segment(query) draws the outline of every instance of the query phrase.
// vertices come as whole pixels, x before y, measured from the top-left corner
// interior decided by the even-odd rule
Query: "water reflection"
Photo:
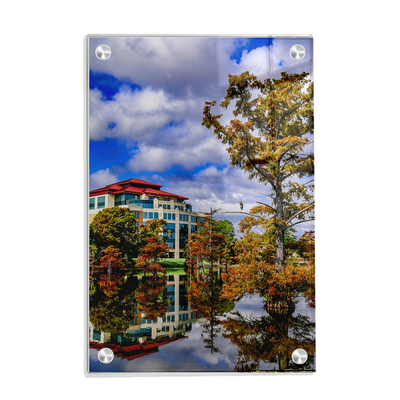
[[[106,271],[97,271],[91,275],[89,339],[91,359],[90,371],[205,371],[304,370],[315,368],[314,356],[315,348],[315,324],[305,310],[310,310],[303,300],[302,308],[279,311],[265,308],[263,300],[256,296],[251,300],[242,299],[236,303],[220,297],[223,282],[219,274],[191,275],[170,275],[155,277],[136,276],[122,273],[108,276]],[[113,350],[116,358],[109,365],[102,365],[97,361],[96,351],[106,346]],[[310,356],[305,365],[298,367],[291,360],[291,352],[297,348],[304,348]],[[306,300],[310,303],[311,294]]]

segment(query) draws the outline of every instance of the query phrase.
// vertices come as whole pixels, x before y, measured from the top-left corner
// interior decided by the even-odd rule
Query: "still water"
[[[89,355],[89,372],[223,372],[246,371],[315,371],[315,318],[314,309],[308,305],[304,297],[298,296],[295,308],[288,311],[271,310],[265,307],[264,300],[260,296],[246,297],[234,302],[221,298],[220,293],[222,283],[218,276],[201,279],[181,274],[170,274],[163,279],[130,275],[126,272],[112,275],[98,271],[90,276]],[[291,353],[298,348],[306,349],[309,357],[305,364],[298,366],[291,361]],[[114,360],[109,364],[102,364],[98,359],[98,351],[105,346],[114,351]]]

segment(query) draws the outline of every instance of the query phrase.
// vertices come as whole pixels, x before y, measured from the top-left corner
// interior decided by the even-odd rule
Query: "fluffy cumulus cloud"
[[[109,137],[129,141],[153,141],[158,135],[158,133],[165,125],[180,121],[190,115],[193,105],[189,102],[173,98],[160,89],[145,88],[141,90],[133,90],[128,87],[123,87],[114,97],[112,101],[103,101],[101,92],[97,89],[90,90],[90,136],[91,140],[97,140]]]
[[[118,176],[115,174],[111,172],[109,168],[106,169],[102,170],[100,170],[95,172],[90,175],[90,190],[93,190],[118,181]]]
[[[110,74],[119,79],[133,82],[141,87],[146,86],[156,87],[162,89],[176,97],[182,97],[186,98],[191,96],[216,95],[217,91],[217,72],[216,41],[212,38],[180,37],[143,37],[139,38],[113,38],[91,39],[90,48],[90,67],[94,72],[100,72]],[[94,49],[101,43],[108,44],[112,50],[112,55],[107,62],[98,60],[94,54]]]

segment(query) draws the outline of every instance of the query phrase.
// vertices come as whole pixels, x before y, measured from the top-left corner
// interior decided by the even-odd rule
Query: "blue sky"
[[[311,63],[299,67],[289,56],[289,48],[296,43],[301,43],[307,50],[306,61],[310,61],[312,54],[312,39],[225,38],[173,37],[144,37],[140,38],[90,38],[89,121],[90,147],[90,189],[95,189],[111,183],[134,177],[155,182],[163,186],[163,190],[189,197],[195,211],[203,211],[221,207],[225,211],[238,211],[238,202],[242,201],[247,211],[254,205],[256,200],[265,201],[265,197],[255,191],[269,193],[269,189],[255,181],[250,181],[240,169],[230,166],[228,155],[224,147],[210,131],[201,125],[204,101],[223,100],[228,82],[228,74],[238,74],[248,70],[262,79],[280,76],[283,67],[294,72],[301,72],[306,68],[310,68]],[[95,48],[104,42],[112,48],[112,55],[108,61],[99,61],[94,54]],[[229,109],[221,121],[227,123],[229,119]],[[235,214],[231,219],[236,223],[241,217]]]

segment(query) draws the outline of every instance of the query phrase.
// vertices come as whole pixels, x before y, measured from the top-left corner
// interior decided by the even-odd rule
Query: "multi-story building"
[[[160,190],[162,186],[157,184],[133,178],[128,180],[108,185],[102,188],[90,191],[89,198],[89,223],[93,220],[94,216],[102,209],[116,206],[127,207],[135,214],[136,222],[138,228],[148,220],[157,218],[166,220],[167,224],[166,229],[172,233],[165,239],[168,246],[170,258],[182,258],[184,250],[186,246],[188,235],[195,232],[205,220],[206,212],[192,211],[192,205],[187,202],[188,198],[178,195]]]

